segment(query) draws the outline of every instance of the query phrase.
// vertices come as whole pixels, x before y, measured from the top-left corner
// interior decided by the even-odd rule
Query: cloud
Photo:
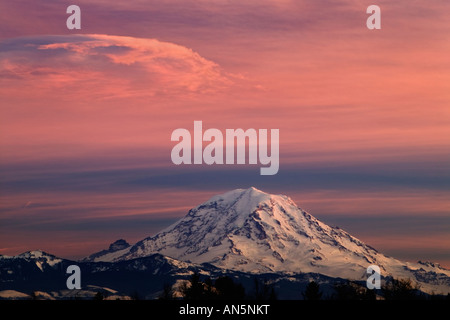
[[[20,91],[26,89],[29,95],[40,95],[51,92],[64,95],[102,99],[121,97],[149,97],[157,95],[175,95],[183,97],[220,91],[233,83],[217,63],[204,58],[189,48],[168,42],[151,39],[94,34],[59,36],[40,36],[9,39],[1,41],[0,59],[1,91],[2,95],[15,96]]]

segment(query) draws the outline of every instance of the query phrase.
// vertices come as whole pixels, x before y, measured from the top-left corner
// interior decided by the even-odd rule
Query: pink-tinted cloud
[[[40,36],[9,39],[3,41],[0,53],[0,90],[3,100],[0,110],[5,137],[0,143],[4,151],[3,162],[39,158],[53,152],[52,156],[73,158],[87,153],[94,154],[101,149],[103,153],[116,153],[118,148],[130,150],[156,148],[167,144],[173,124],[166,119],[180,119],[172,115],[189,114],[189,108],[206,95],[218,94],[229,89],[236,77],[223,71],[220,66],[186,47],[153,39],[99,35],[73,35],[69,36]]]
[[[72,36],[53,36],[21,38],[3,41],[4,50],[0,53],[0,74],[2,74],[2,87],[1,92],[5,97],[17,95],[19,88],[27,88],[29,96],[43,96],[50,94],[65,94],[72,98],[84,99],[88,98],[93,99],[92,104],[97,99],[110,99],[120,97],[148,97],[164,94],[176,94],[183,97],[190,93],[203,94],[216,91],[232,83],[221,71],[217,64],[202,57],[191,49],[171,43],[150,39],[102,35],[74,35]]]

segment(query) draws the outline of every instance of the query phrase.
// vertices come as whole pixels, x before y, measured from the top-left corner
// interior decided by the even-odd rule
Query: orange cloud
[[[14,96],[25,87],[29,95],[49,93],[98,99],[108,99],[120,97],[149,97],[157,95],[168,95],[187,96],[191,94],[202,94],[218,91],[232,84],[232,80],[222,71],[219,65],[202,57],[191,49],[175,44],[158,40],[96,34],[59,36],[41,36],[11,39],[2,41],[5,49],[0,53],[0,72],[3,76],[1,82],[2,86],[1,93],[6,96]]]

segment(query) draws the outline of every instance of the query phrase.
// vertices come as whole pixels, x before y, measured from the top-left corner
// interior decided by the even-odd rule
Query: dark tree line
[[[332,291],[325,295],[319,283],[312,281],[308,284],[302,294],[303,299],[308,300],[375,300],[379,299],[392,300],[423,300],[427,299],[434,300],[445,299],[450,300],[450,294],[446,296],[442,295],[426,294],[420,291],[420,287],[415,283],[409,279],[388,279],[381,289],[375,290],[370,290],[363,284],[351,281],[337,283],[332,287]],[[234,281],[231,277],[227,276],[219,277],[214,281],[208,277],[201,279],[200,274],[194,273],[190,278],[179,287],[179,292],[184,300],[240,300],[244,299],[269,300],[276,300],[277,296],[273,287],[266,282],[256,278],[254,280],[253,290],[247,293],[243,285]],[[165,285],[161,294],[160,299],[174,299],[174,293],[172,285]]]
[[[339,283],[334,285],[334,291],[330,296],[324,297],[319,284],[312,280],[307,286],[303,293],[303,298],[306,300],[319,300],[323,299],[330,300],[374,300],[378,299],[393,300],[422,300],[429,299],[431,300],[446,299],[450,300],[450,293],[446,296],[433,294],[427,295],[420,291],[420,287],[410,279],[390,279],[378,290],[370,290],[363,285],[350,281]]]
[[[208,277],[203,280],[201,280],[199,273],[194,273],[187,282],[184,282],[179,289],[180,292],[184,299],[189,300],[233,300],[252,299],[263,300],[276,299],[275,289],[266,282],[262,281],[255,278],[254,283],[254,292],[247,294],[243,285],[234,281],[231,277],[227,276],[219,277],[214,281]],[[174,299],[174,292],[172,286],[166,284],[159,299]]]

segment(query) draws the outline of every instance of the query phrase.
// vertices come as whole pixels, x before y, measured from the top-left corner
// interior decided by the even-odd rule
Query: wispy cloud
[[[2,95],[8,96],[18,94],[19,88],[27,87],[29,95],[36,94],[62,93],[80,99],[84,98],[97,99],[124,97],[145,97],[157,95],[172,95],[185,96],[192,93],[203,94],[216,91],[231,84],[231,80],[225,75],[217,64],[202,57],[191,49],[171,43],[156,40],[104,35],[75,35],[71,36],[37,36],[2,41],[0,55],[0,74],[2,74]]]

